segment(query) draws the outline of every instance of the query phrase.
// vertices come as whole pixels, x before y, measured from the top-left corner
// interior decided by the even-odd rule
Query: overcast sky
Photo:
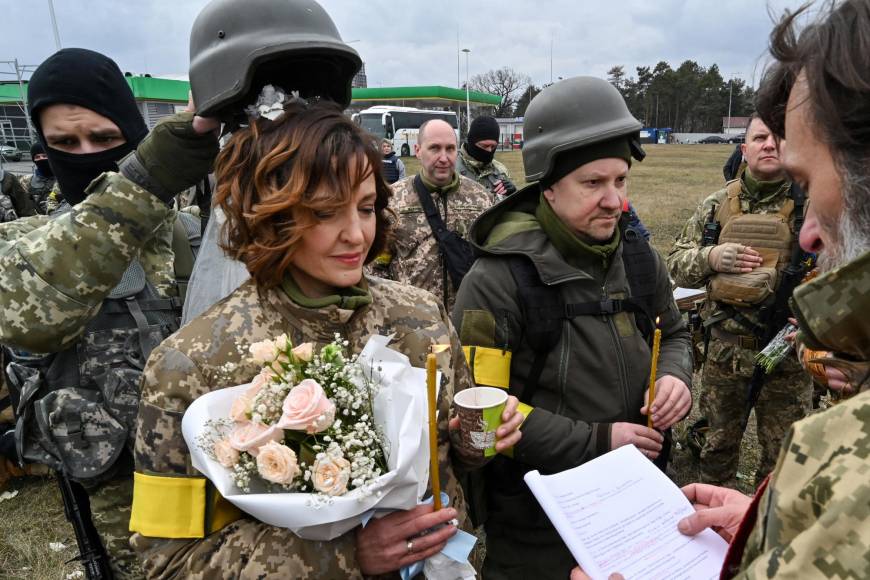
[[[725,78],[734,72],[754,86],[763,66],[771,20],[768,10],[779,16],[784,8],[798,6],[799,0],[541,0],[534,2],[502,0],[411,2],[376,0],[320,0],[336,23],[342,35],[363,56],[370,87],[431,84],[457,86],[457,48],[470,48],[470,76],[506,65],[530,76],[535,85],[550,82],[552,42],[552,79],[587,74],[604,77],[611,66],[621,64],[633,77],[636,66],[653,65],[663,59],[675,67],[688,58],[706,67],[716,62]],[[124,71],[162,76],[183,76],[187,73],[189,32],[196,15],[208,0],[53,0],[62,46],[91,48],[111,56]],[[0,61],[17,58],[21,64],[38,64],[56,50],[47,0],[0,0]],[[466,55],[462,55],[459,75],[464,82]],[[12,71],[7,65],[0,64],[0,71]]]

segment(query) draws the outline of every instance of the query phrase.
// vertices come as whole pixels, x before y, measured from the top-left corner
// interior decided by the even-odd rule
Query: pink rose
[[[279,441],[283,439],[283,430],[275,426],[267,426],[262,423],[257,423],[249,421],[237,423],[229,439],[230,446],[239,451],[245,451],[255,457],[258,455],[260,447],[271,441]]]
[[[244,422],[248,420],[248,414],[251,410],[252,398],[248,397],[247,392],[240,395],[234,400],[229,413],[229,418],[236,422]]]
[[[227,468],[233,468],[239,460],[240,454],[238,450],[234,449],[227,438],[215,443],[213,449],[216,460],[223,466]]]
[[[269,367],[262,369],[260,373],[254,377],[250,387],[245,392],[245,396],[252,400],[259,393],[262,388],[272,384],[272,378],[275,376]]]
[[[289,484],[299,475],[300,471],[295,452],[287,446],[271,441],[261,447],[257,459],[257,468],[261,477],[268,481],[279,484]]]
[[[283,404],[283,415],[276,424],[279,428],[300,431],[305,431],[310,434],[320,432],[332,425],[335,414],[335,405],[327,397],[320,385],[312,379],[305,379],[290,390]]]
[[[350,463],[343,457],[340,454],[334,455],[326,453],[316,460],[313,466],[313,470],[312,483],[316,491],[332,496],[343,495],[347,490],[347,486],[350,476]]]

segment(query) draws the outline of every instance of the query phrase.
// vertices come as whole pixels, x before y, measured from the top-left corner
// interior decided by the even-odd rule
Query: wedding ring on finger
[[[409,554],[413,553],[413,550],[414,546],[413,541],[409,540],[408,540],[406,544],[406,548],[407,554]]]

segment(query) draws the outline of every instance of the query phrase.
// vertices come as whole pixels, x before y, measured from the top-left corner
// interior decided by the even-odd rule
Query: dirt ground
[[[64,517],[56,482],[50,478],[29,478],[15,480],[3,490],[7,496],[0,495],[0,579],[35,578],[39,579],[76,578],[81,569],[77,563],[67,563],[76,553],[74,535]],[[651,145],[646,147],[648,155],[643,162],[633,164],[629,186],[630,198],[642,220],[653,233],[653,244],[661,253],[667,253],[674,239],[700,200],[723,185],[721,167],[733,149],[731,145]],[[675,428],[676,438],[671,476],[680,485],[697,480],[697,464],[683,440],[687,426],[697,415],[696,408],[689,417]],[[741,491],[750,492],[758,449],[753,418],[743,442],[739,478]],[[521,154],[516,152],[498,152],[496,157],[507,165],[517,186],[524,185]],[[415,158],[404,158],[408,174],[415,174],[420,166]],[[700,386],[696,383],[694,388],[696,401]],[[14,497],[3,499],[12,493]]]

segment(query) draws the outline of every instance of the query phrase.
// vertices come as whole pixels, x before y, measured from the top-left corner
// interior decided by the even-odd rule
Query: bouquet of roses
[[[428,473],[426,410],[425,370],[412,368],[406,357],[385,347],[390,338],[374,336],[358,356],[345,353],[348,343],[339,336],[317,351],[310,342],[294,347],[286,335],[250,345],[250,357],[263,368],[250,384],[220,389],[197,398],[184,415],[182,426],[194,467],[208,477],[225,498],[265,523],[289,528],[307,539],[330,539],[366,520],[378,510],[409,509],[416,505],[426,488]]]
[[[265,340],[249,346],[252,359],[263,367],[250,386],[234,400],[228,418],[209,421],[210,428],[198,438],[198,446],[211,458],[230,470],[233,481],[240,490],[249,494],[253,487],[270,491],[292,491],[315,492],[329,496],[342,495],[350,490],[362,488],[386,471],[383,436],[374,422],[374,400],[376,385],[368,381],[354,356],[346,358],[343,350],[348,344],[339,337],[316,353],[311,342],[294,347],[288,337],[283,335],[274,340]]]

